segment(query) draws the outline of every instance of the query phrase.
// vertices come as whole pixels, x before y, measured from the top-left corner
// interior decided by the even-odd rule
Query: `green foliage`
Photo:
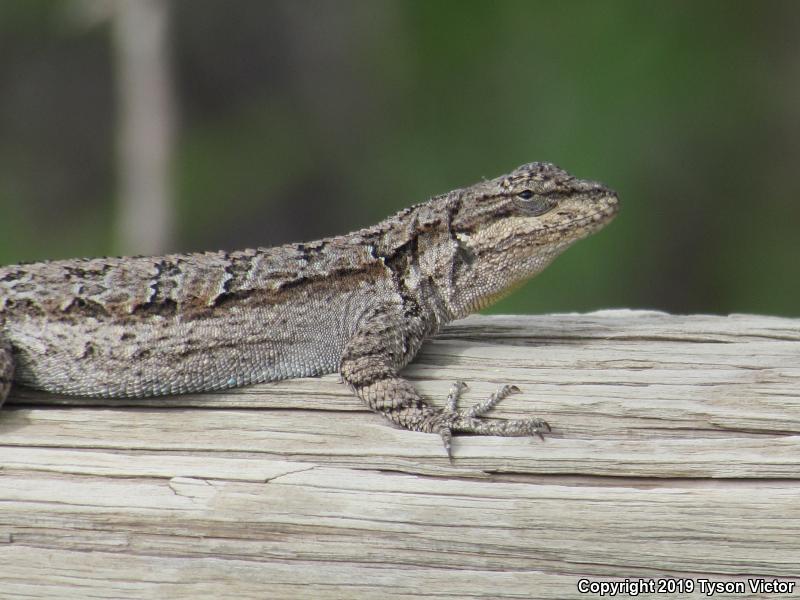
[[[788,0],[754,2],[711,0],[657,3],[626,0],[551,2],[522,0],[342,1],[333,3],[176,0],[173,4],[174,71],[182,119],[175,168],[181,248],[266,245],[344,232],[371,223],[411,203],[534,160],[549,160],[580,176],[599,179],[619,191],[623,208],[615,223],[569,251],[538,278],[490,310],[497,312],[570,311],[616,306],[656,308],[677,312],[750,312],[800,315],[800,202],[796,165],[800,156],[800,87],[797,83],[800,51],[800,3]],[[106,24],[65,35],[66,2],[0,2],[0,237],[1,262],[58,255],[107,253],[113,183],[113,105],[110,35]],[[44,118],[50,135],[29,135]]]

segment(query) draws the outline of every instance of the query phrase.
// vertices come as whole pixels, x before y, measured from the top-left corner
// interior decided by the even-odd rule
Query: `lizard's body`
[[[532,163],[502,177],[449,193],[400,212],[377,225],[344,236],[274,248],[147,257],[80,259],[23,264],[0,268],[0,405],[13,381],[44,390],[77,395],[124,397],[217,390],[246,384],[339,371],[350,386],[373,409],[408,429],[442,433],[449,451],[450,431],[497,435],[528,435],[547,427],[539,420],[508,421],[480,419],[481,415],[511,390],[507,387],[472,411],[454,409],[460,388],[454,388],[447,409],[431,408],[398,373],[414,356],[424,340],[449,321],[479,310],[517,283],[537,273],[570,244],[606,224],[617,211],[617,195],[600,184],[578,180],[548,163]]]

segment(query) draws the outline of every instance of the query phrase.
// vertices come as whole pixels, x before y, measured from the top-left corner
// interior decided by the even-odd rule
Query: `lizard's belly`
[[[203,318],[155,315],[144,319],[109,322],[91,318],[73,322],[30,318],[6,324],[5,335],[14,349],[17,382],[40,389],[67,394],[110,397],[132,397],[216,390],[267,381],[324,374],[337,371],[343,348],[353,332],[370,299],[363,296],[333,305],[329,303],[309,301],[302,307],[271,306],[240,308],[214,312]]]

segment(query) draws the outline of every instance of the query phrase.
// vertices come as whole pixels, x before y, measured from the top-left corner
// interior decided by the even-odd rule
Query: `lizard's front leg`
[[[465,385],[459,381],[452,388],[445,408],[433,408],[421,397],[410,382],[399,375],[399,370],[407,364],[418,351],[427,332],[422,318],[402,313],[396,308],[379,308],[364,319],[343,352],[340,367],[342,378],[369,407],[395,423],[409,430],[441,434],[448,457],[451,452],[451,438],[453,433],[501,436],[529,436],[551,431],[549,425],[540,419],[506,420],[480,418],[505,397],[518,390],[513,386],[504,386],[487,400],[465,410],[456,408],[457,400]]]

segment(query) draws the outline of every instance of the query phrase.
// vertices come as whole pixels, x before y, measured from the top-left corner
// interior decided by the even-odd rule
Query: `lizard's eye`
[[[535,216],[539,216],[552,210],[557,204],[556,198],[537,194],[530,190],[523,190],[516,194],[518,199],[516,203],[519,210],[526,215]]]

